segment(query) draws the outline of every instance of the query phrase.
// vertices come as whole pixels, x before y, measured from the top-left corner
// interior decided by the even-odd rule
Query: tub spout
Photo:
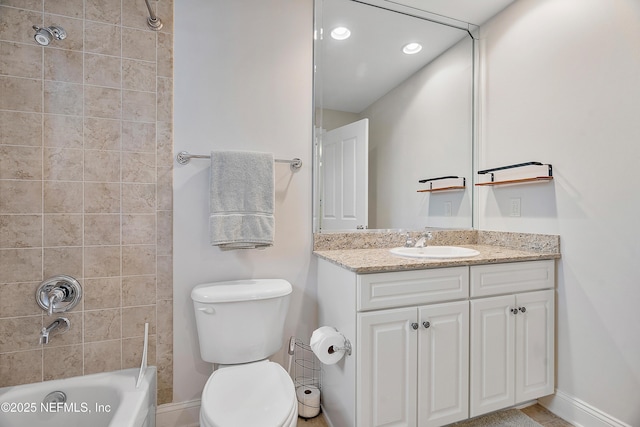
[[[55,335],[59,335],[64,333],[68,331],[70,326],[70,321],[66,318],[57,318],[47,327],[43,327],[41,331],[40,340],[40,344],[48,344],[49,340],[50,334],[55,333]]]

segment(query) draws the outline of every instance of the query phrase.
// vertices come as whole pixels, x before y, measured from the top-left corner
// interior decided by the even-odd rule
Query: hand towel
[[[273,245],[275,224],[274,211],[275,200],[274,169],[273,154],[235,151],[213,151],[211,155],[210,186],[210,240],[212,245],[225,249],[238,249],[263,248]]]

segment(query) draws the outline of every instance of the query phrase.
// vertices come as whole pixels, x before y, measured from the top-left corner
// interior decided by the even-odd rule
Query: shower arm
[[[149,0],[145,0],[146,5],[148,9],[150,17],[146,20],[149,27],[149,28],[155,31],[159,31],[163,26],[163,25],[160,19],[156,16],[151,7],[149,3]]]

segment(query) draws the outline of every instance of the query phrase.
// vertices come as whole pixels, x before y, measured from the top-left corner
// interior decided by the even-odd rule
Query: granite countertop
[[[389,252],[389,248],[359,249],[317,250],[313,253],[321,258],[329,261],[356,273],[372,273],[436,268],[471,265],[555,259],[560,258],[560,252],[545,252],[530,250],[515,249],[501,246],[487,245],[455,245],[462,247],[474,249],[481,253],[477,256],[465,258],[435,259],[423,258],[410,258],[393,255]]]

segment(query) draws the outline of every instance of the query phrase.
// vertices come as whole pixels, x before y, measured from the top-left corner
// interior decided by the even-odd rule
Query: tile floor
[[[538,404],[521,409],[521,411],[544,427],[572,427],[572,424],[565,421]],[[298,420],[297,427],[328,427],[328,425],[321,414],[320,416],[307,420],[300,418]]]

